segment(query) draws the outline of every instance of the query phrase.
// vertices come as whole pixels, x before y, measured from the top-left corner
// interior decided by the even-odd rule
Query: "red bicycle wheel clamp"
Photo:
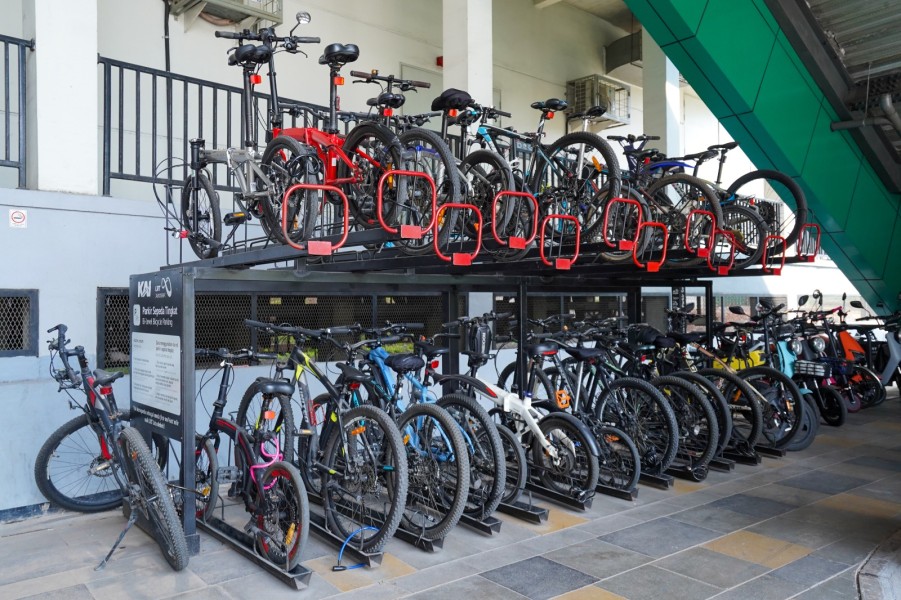
[[[282,232],[286,244],[297,250],[306,251],[308,255],[326,256],[331,254],[346,243],[349,228],[348,219],[349,203],[347,198],[342,190],[332,185],[300,183],[287,188],[282,200],[282,215],[281,222]],[[304,244],[298,244],[292,241],[287,231],[287,212],[289,196],[299,190],[309,190],[336,193],[343,203],[343,233],[341,239],[335,244],[322,240],[309,240]]]
[[[769,274],[780,275],[785,263],[787,250],[786,241],[784,237],[776,235],[769,235],[764,240],[764,247],[762,259],[763,272]]]
[[[633,262],[636,266],[649,272],[658,272],[663,264],[665,263],[668,243],[668,229],[664,223],[653,221],[647,221],[640,224],[636,233],[636,240],[639,239],[644,231],[648,231],[647,236],[654,236],[653,230],[658,231],[657,235],[661,237],[661,243],[662,253],[659,260],[649,260],[646,262],[641,262],[638,255],[639,245],[635,244],[632,251]],[[650,249],[653,243],[646,245],[650,248],[641,254],[649,254],[654,251]],[[653,237],[648,238],[653,242]]]
[[[530,237],[526,238],[519,236],[510,236],[506,241],[501,239],[498,234],[496,226],[496,219],[492,218],[491,228],[493,237],[498,244],[519,250],[525,249],[535,238],[537,234],[537,217],[539,209],[538,203],[534,196],[526,192],[510,191],[501,191],[493,198],[491,207],[492,215],[497,215],[497,205],[500,199],[507,196],[511,197],[524,198],[530,200],[533,206],[532,217],[532,227]]]
[[[638,237],[638,231],[643,221],[643,212],[641,204],[636,200],[629,198],[612,198],[605,207],[602,235],[605,244],[622,251],[633,251]],[[628,229],[633,212],[635,217],[635,230],[632,235],[628,235]],[[614,223],[609,222],[612,214]]]
[[[382,228],[390,234],[398,234],[398,228],[391,227],[384,220],[382,208],[383,204],[383,192],[386,180],[390,178],[405,176],[422,178],[428,182],[431,189],[431,219],[427,226],[401,224],[399,230],[401,239],[421,239],[428,231],[432,229],[437,221],[436,214],[436,186],[433,179],[429,174],[417,171],[401,170],[389,170],[382,174],[379,180],[377,196],[377,217]]]
[[[474,252],[470,253],[454,253],[450,256],[443,254],[438,244],[438,235],[433,235],[433,246],[436,256],[443,261],[450,262],[456,266],[470,266],[480,251],[481,249],[481,235],[476,235],[476,247]],[[474,213],[478,224],[476,231],[482,231],[483,219],[480,211],[475,205],[464,203],[445,203],[440,206],[435,213],[435,222],[439,222],[441,212],[448,209],[455,209],[467,211]]]
[[[539,246],[539,253],[541,262],[547,266],[552,266],[559,270],[569,270],[576,261],[579,255],[580,239],[580,225],[578,219],[570,215],[552,214],[544,217],[540,225],[541,231],[541,236]],[[573,256],[569,258],[561,257],[555,257],[553,264],[548,259],[545,252],[545,233],[547,230],[547,225],[552,221],[572,221],[575,231],[575,251]]]

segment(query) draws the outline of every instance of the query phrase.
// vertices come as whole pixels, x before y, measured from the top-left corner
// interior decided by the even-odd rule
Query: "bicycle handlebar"
[[[320,43],[321,39],[316,36],[278,36],[274,35],[274,30],[270,28],[265,28],[258,33],[254,33],[247,29],[237,33],[224,31],[215,31],[214,34],[216,38],[232,39],[240,41],[245,40],[251,41],[301,43]]]
[[[431,84],[427,82],[412,80],[401,79],[391,75],[386,76],[380,75],[376,72],[366,72],[353,70],[355,71],[350,71],[350,76],[360,78],[369,83],[373,81],[383,81],[390,84],[394,84],[400,86],[403,91],[408,91],[405,88],[409,89],[414,88],[430,88]]]

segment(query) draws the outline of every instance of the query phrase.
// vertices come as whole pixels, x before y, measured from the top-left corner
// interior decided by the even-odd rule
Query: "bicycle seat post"
[[[337,111],[341,100],[338,96],[337,89],[339,82],[344,83],[340,78],[340,64],[331,63],[330,66],[330,89],[329,112],[329,122],[325,131],[330,134],[338,134],[339,130],[337,124]]]

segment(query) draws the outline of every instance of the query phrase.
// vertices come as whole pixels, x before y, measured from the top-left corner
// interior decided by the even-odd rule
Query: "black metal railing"
[[[242,117],[241,106],[241,88],[107,58],[99,57],[103,83],[103,173],[102,186],[104,195],[110,195],[110,186],[113,179],[170,185],[179,185],[187,176],[187,162],[190,156],[189,139],[204,138],[209,149],[241,146]],[[270,99],[266,94],[255,94],[254,112],[257,116],[253,139],[258,143],[265,143]],[[225,165],[210,165],[214,187],[220,190],[236,190],[231,174]],[[314,111],[324,111],[326,107],[281,97],[280,101],[307,107]],[[312,125],[312,113],[305,113],[301,119],[291,119],[290,126]]]
[[[26,95],[26,82],[25,49],[34,49],[34,40],[25,40],[0,34],[0,43],[3,49],[3,103],[0,109],[3,115],[4,137],[3,149],[0,155],[0,166],[18,169],[18,187],[23,189],[26,185],[26,117],[25,113]],[[14,65],[13,71],[10,65]]]

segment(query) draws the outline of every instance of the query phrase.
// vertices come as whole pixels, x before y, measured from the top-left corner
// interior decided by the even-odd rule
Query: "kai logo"
[[[137,295],[139,298],[151,296],[151,281],[147,280],[148,281],[138,281],[137,286]]]

